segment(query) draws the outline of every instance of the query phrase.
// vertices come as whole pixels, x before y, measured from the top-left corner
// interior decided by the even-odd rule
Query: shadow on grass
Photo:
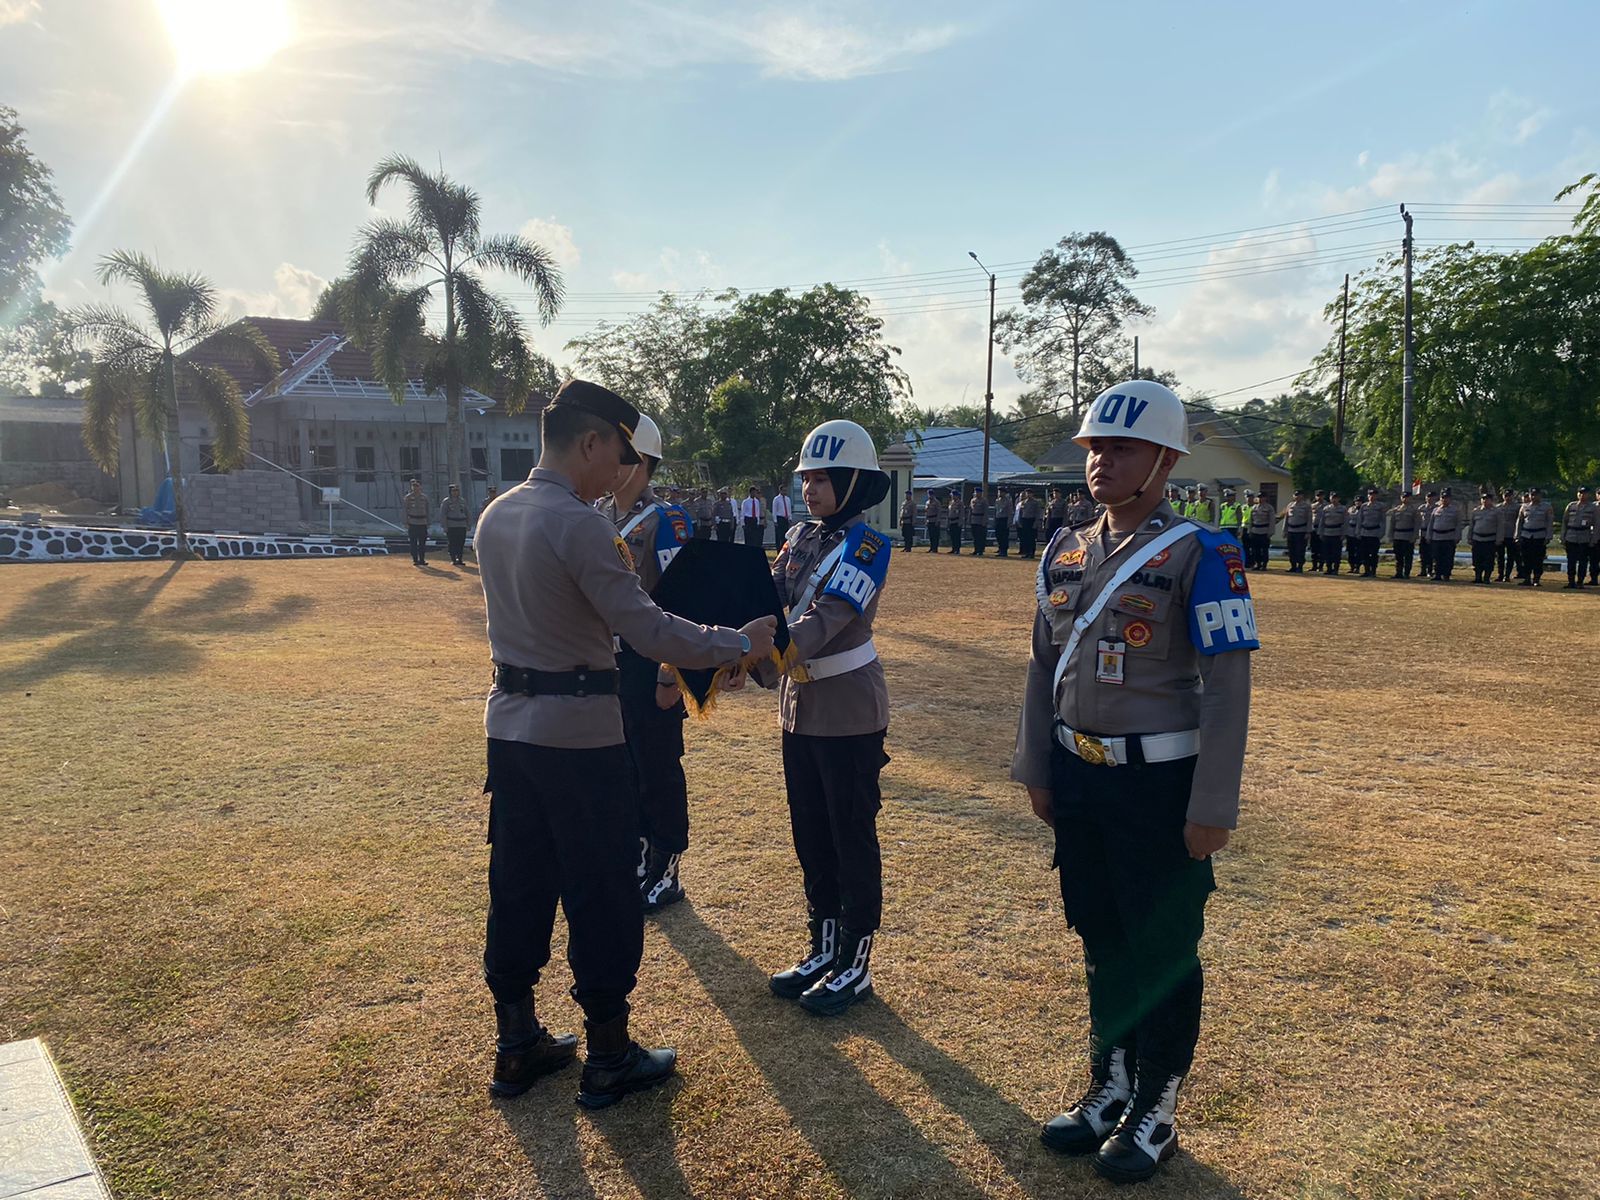
[[[132,583],[116,583],[86,594],[75,579],[46,585],[14,611],[5,632],[40,638],[78,629],[83,631],[48,647],[31,659],[0,670],[0,692],[29,687],[70,671],[92,672],[121,684],[138,677],[181,673],[195,667],[204,656],[187,635],[248,635],[288,623],[310,608],[311,596],[282,596],[262,611],[245,611],[255,588],[249,580],[238,576],[221,577],[201,591],[154,615],[150,607],[186,563],[176,560],[159,577]]]

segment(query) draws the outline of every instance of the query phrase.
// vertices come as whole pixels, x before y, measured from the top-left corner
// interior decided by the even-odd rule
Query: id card
[[[1098,641],[1096,682],[1119,685],[1125,684],[1125,675],[1126,641],[1102,639]]]

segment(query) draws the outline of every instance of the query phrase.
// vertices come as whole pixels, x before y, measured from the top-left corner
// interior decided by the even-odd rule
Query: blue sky
[[[1600,86],[1593,65],[1600,11],[1594,3],[1300,5],[1004,3],[990,5],[682,3],[493,4],[478,0],[288,0],[294,37],[259,69],[174,83],[172,40],[154,0],[0,0],[0,102],[15,106],[81,230],[73,252],[49,271],[50,295],[64,304],[103,296],[91,275],[97,256],[123,246],[211,276],[237,313],[304,316],[323,281],[340,272],[366,207],[363,179],[378,158],[395,150],[444,167],[482,192],[487,230],[530,232],[558,253],[572,295],[557,324],[531,336],[560,363],[567,338],[646,305],[653,291],[867,281],[923,405],[982,399],[986,282],[965,256],[972,248],[1000,273],[1002,308],[1027,262],[1067,232],[1105,228],[1132,250],[1144,273],[1135,289],[1157,312],[1139,329],[1144,362],[1176,370],[1188,390],[1239,399],[1279,390],[1328,336],[1320,312],[1347,270],[1359,270],[1402,233],[1395,205],[1419,206],[1418,239],[1474,237],[1510,245],[1564,228],[1547,205],[1560,186],[1600,166]],[[995,391],[1002,407],[1022,389],[1000,356]]]

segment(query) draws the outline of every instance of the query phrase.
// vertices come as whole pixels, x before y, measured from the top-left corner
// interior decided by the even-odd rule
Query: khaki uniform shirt
[[[1190,639],[1188,608],[1200,556],[1216,552],[1191,535],[1157,554],[1125,582],[1082,637],[1057,689],[1054,673],[1076,617],[1092,604],[1115,571],[1179,518],[1165,501],[1132,537],[1114,541],[1104,516],[1080,529],[1065,528],[1052,540],[1036,574],[1037,609],[1025,692],[1011,777],[1031,787],[1050,787],[1054,721],[1102,737],[1198,730],[1200,743],[1187,818],[1202,824],[1231,828],[1236,825],[1249,713],[1250,670],[1249,653],[1200,654]],[[1124,683],[1117,685],[1097,681],[1098,641],[1109,638],[1126,642]]]
[[[734,516],[733,504],[729,498],[718,498],[714,504],[713,509],[713,521],[720,523],[724,522],[732,523]]]
[[[1413,505],[1402,503],[1391,508],[1388,513],[1391,540],[1397,542],[1408,542],[1416,540],[1421,518],[1419,510]]]
[[[624,540],[632,557],[635,571],[645,592],[652,594],[664,570],[656,555],[656,538],[662,514],[659,506],[662,502],[651,487],[647,486],[627,512],[620,512],[613,497],[605,497],[595,507],[618,531],[635,516],[649,508],[654,509],[630,531]]]
[[[1384,530],[1386,511],[1385,507],[1378,499],[1361,504],[1357,526],[1360,537],[1381,538]]]
[[[1086,501],[1075,502],[1068,506],[1066,514],[1066,523],[1073,526],[1084,524],[1094,518],[1094,508],[1092,504]]]
[[[1549,540],[1552,533],[1554,518],[1552,505],[1545,501],[1525,503],[1520,506],[1516,529],[1517,537],[1538,540]]]
[[[902,526],[914,524],[916,519],[916,505],[914,497],[908,494],[902,504],[899,517],[899,521]]]
[[[1497,506],[1481,507],[1471,510],[1469,519],[1470,541],[1481,542],[1489,541],[1497,543],[1503,541],[1503,518]]]
[[[937,522],[943,513],[943,508],[939,501],[930,495],[926,501],[925,516],[927,525],[931,526]]]
[[[1568,545],[1587,545],[1593,543],[1597,522],[1600,518],[1600,506],[1593,501],[1586,503],[1572,501],[1566,507],[1563,520],[1563,542]]]
[[[1316,515],[1316,532],[1321,536],[1343,537],[1346,531],[1347,511],[1344,505],[1327,502],[1321,506]]]
[[[428,525],[429,521],[431,508],[429,500],[425,494],[408,491],[403,498],[403,511],[408,525]]]
[[[1270,536],[1276,524],[1276,513],[1273,505],[1265,501],[1259,501],[1249,509],[1249,526],[1251,533],[1257,536]]]
[[[1054,499],[1049,502],[1046,515],[1048,521],[1064,522],[1066,518],[1067,507],[1065,499]]]
[[[458,498],[452,499],[447,497],[441,506],[440,515],[440,521],[446,528],[465,529],[470,525],[470,510],[465,500]]]
[[[1021,502],[1017,511],[1017,520],[1032,520],[1036,521],[1040,513],[1040,505],[1037,499],[1030,498]]]
[[[1447,502],[1441,502],[1433,512],[1429,524],[1430,541],[1439,542],[1447,542],[1453,545],[1458,541],[1465,525],[1464,516],[1461,508],[1454,500]]]
[[[996,503],[995,516],[996,524],[1005,523],[1010,524],[1014,518],[1015,504],[1011,497],[1007,496],[1002,498]]]
[[[1310,532],[1314,515],[1313,507],[1307,500],[1292,501],[1282,512],[1286,533],[1294,533],[1301,534]]]
[[[567,478],[548,468],[535,468],[526,482],[505,492],[481,516],[476,540],[480,574],[485,595],[490,653],[494,662],[538,670],[613,669],[613,634],[619,635],[647,658],[691,668],[712,668],[738,659],[742,646],[737,630],[697,625],[659,610],[645,592],[612,523],[580,499]],[[554,747],[590,748],[620,745],[624,739],[618,696],[525,696],[492,688],[488,695],[484,722],[488,737]]]
[[[875,660],[853,671],[801,684],[786,675],[780,677],[770,661],[756,666],[755,677],[764,687],[778,681],[782,728],[790,733],[829,737],[875,733],[886,729],[889,721],[888,691],[881,661]],[[875,591],[861,613],[843,596],[825,592],[829,580],[821,580],[803,612],[789,613],[788,628],[795,655],[802,661],[826,657],[859,647],[870,639],[881,592]],[[820,521],[807,521],[793,526],[773,565],[772,577],[786,609],[801,597],[818,565],[845,539],[851,529],[865,523],[864,515],[858,514],[830,533]],[[879,538],[878,554],[889,554],[888,540]]]
[[[984,498],[974,496],[968,505],[969,524],[981,527],[987,524],[988,503]]]

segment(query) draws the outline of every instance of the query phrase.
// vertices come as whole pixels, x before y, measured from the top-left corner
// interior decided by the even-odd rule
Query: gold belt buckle
[[[1098,739],[1073,730],[1073,735],[1075,746],[1080,757],[1085,761],[1093,765],[1106,765],[1108,761],[1106,745]]]

